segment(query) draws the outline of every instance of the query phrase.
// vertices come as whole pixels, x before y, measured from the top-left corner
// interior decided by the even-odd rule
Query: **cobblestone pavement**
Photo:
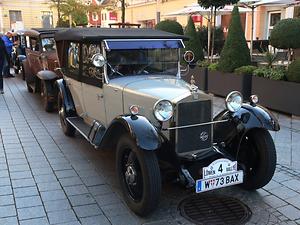
[[[159,225],[170,224],[191,224],[181,217],[177,209],[179,201],[191,193],[178,185],[167,183],[163,184],[163,192],[158,209],[150,216],[146,218],[140,218],[131,213],[123,202],[115,175],[114,152],[108,150],[96,151],[79,134],[74,138],[65,137],[61,130],[57,113],[47,113],[42,109],[41,100],[37,95],[28,93],[24,81],[18,78],[5,79],[5,94],[0,96],[0,225],[34,225],[59,224],[64,225],[91,224],[122,224],[126,225],[137,224]],[[300,224],[300,119],[278,114],[282,128],[280,132],[272,134],[278,150],[278,164],[274,179],[264,188],[250,193],[235,186],[212,192],[219,194],[233,196],[239,199],[249,206],[253,214],[248,224]],[[215,113],[223,107],[223,99],[215,98]]]

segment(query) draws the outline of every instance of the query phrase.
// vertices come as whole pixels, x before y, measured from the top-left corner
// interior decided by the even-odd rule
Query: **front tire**
[[[64,105],[63,103],[63,99],[61,95],[61,93],[59,93],[58,98],[58,105],[59,115],[60,121],[62,128],[63,131],[66,136],[72,137],[75,135],[76,129],[65,119],[67,118]]]
[[[117,171],[120,184],[124,197],[126,203],[133,212],[140,216],[145,216],[151,213],[156,207],[158,205],[161,192],[161,180],[160,171],[156,154],[152,151],[146,151],[139,148],[129,134],[124,134],[120,139],[117,145],[116,160],[116,171]]]
[[[258,189],[264,186],[269,183],[273,176],[275,171],[276,165],[276,151],[274,143],[272,138],[270,134],[267,130],[261,129],[253,129],[246,134],[242,141],[240,150],[238,156],[238,162],[239,162],[245,165],[245,175],[244,182],[241,186],[247,190],[253,190]]]
[[[44,109],[47,112],[53,112],[54,108],[54,104],[51,100],[50,102],[49,99],[47,87],[48,84],[47,81],[43,80],[41,82],[41,95],[43,103]]]

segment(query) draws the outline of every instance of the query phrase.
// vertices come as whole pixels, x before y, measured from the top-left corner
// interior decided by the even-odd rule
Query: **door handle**
[[[99,100],[103,98],[103,94],[97,94],[97,99]]]

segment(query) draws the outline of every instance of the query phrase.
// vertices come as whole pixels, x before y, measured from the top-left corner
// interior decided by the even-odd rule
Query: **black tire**
[[[62,128],[63,131],[66,136],[73,137],[75,135],[76,129],[65,119],[67,118],[64,105],[63,103],[63,99],[61,93],[59,93],[58,98],[58,105],[59,115],[60,121]]]
[[[123,134],[119,140],[117,145],[116,160],[116,170],[125,201],[131,210],[139,216],[145,216],[151,213],[158,205],[161,193],[161,180],[160,171],[156,154],[152,151],[146,151],[139,149],[135,142],[129,134]]]
[[[41,83],[41,95],[43,103],[44,110],[47,112],[53,112],[54,108],[54,103],[53,101],[49,101],[47,86],[48,85],[50,85],[46,82],[48,81],[42,80]]]
[[[21,67],[22,73],[22,79],[25,80],[25,70],[23,65],[23,63]]]
[[[275,171],[276,165],[276,151],[274,143],[272,138],[270,134],[267,130],[261,129],[253,129],[246,134],[242,141],[240,150],[238,156],[238,161],[246,166],[245,170],[244,183],[240,185],[247,190],[253,190],[258,189],[264,186],[269,183],[273,176]]]
[[[18,68],[14,68],[14,71],[15,75],[19,74],[19,69]]]
[[[29,93],[33,93],[33,89],[32,88],[26,80],[26,83],[27,89]]]

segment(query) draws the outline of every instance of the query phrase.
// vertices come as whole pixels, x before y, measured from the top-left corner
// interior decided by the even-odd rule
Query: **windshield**
[[[55,41],[53,37],[50,38],[50,37],[46,38],[42,38],[42,48],[44,52],[54,51],[56,48]]]
[[[120,50],[112,50],[107,52],[108,70],[108,75],[110,79],[122,76],[139,75],[171,75],[175,76],[178,74],[179,50],[177,49],[171,49],[166,48],[162,49],[142,49]]]

